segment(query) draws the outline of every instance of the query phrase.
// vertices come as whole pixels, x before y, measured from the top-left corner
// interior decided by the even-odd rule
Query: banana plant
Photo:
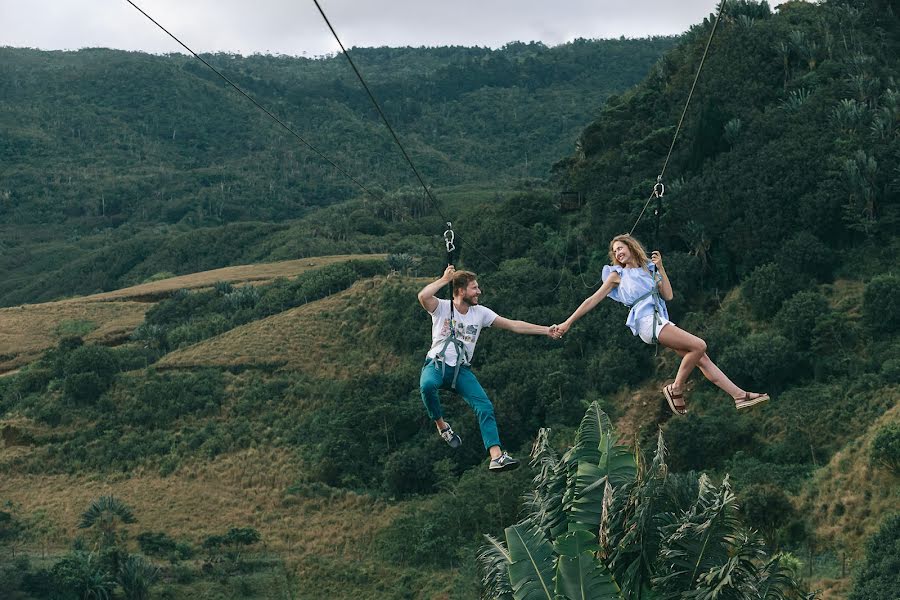
[[[619,443],[609,419],[596,402],[590,406],[577,431],[573,446],[560,457],[551,445],[549,430],[541,430],[533,447],[531,465],[536,470],[532,492],[526,496],[527,516],[504,532],[505,542],[489,536],[478,557],[483,575],[482,598],[493,600],[786,600],[812,597],[802,595],[791,573],[774,558],[767,557],[761,538],[740,523],[737,503],[727,479],[718,487],[705,475],[669,475],[665,462],[665,444],[660,432],[651,462],[642,465],[639,450]]]

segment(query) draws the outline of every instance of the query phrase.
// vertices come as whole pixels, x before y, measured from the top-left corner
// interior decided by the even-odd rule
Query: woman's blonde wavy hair
[[[637,261],[638,265],[642,268],[646,268],[649,258],[647,253],[642,244],[635,238],[628,234],[623,234],[615,237],[610,241],[609,248],[609,255],[611,259],[611,264],[615,265],[619,264],[616,258],[612,247],[618,242],[625,244],[628,248],[631,254]],[[625,265],[619,265],[625,267]]]

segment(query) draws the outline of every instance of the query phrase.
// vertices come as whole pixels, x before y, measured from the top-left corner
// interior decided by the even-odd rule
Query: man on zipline
[[[492,404],[470,368],[471,361],[479,334],[483,328],[492,326],[523,334],[555,336],[550,327],[504,318],[478,303],[481,292],[474,273],[467,271],[456,271],[453,265],[448,265],[442,277],[424,287],[418,294],[419,303],[432,316],[432,345],[427,354],[420,378],[421,395],[429,417],[434,420],[440,435],[452,448],[458,448],[463,442],[444,419],[439,397],[439,389],[454,389],[476,412],[483,442],[491,457],[489,469],[493,471],[513,470],[518,467],[519,462],[502,449]],[[436,298],[435,294],[447,284],[451,285],[452,301]]]

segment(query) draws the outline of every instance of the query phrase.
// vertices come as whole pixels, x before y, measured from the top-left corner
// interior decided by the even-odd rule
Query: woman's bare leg
[[[748,392],[733,383],[716,364],[712,361],[708,355],[704,353],[703,357],[698,361],[697,366],[708,380],[728,394],[736,401],[745,398],[749,395],[750,400],[763,394]],[[684,351],[675,350],[679,355],[684,356]]]
[[[689,375],[705,355],[707,346],[702,339],[679,328],[672,323],[668,323],[663,326],[658,335],[658,340],[660,344],[677,352],[682,358],[673,386],[675,391],[680,392],[683,388]]]

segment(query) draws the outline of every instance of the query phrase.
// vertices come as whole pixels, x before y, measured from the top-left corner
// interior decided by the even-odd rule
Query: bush
[[[529,468],[522,468],[502,479],[481,469],[466,472],[453,487],[451,492],[436,502],[420,507],[408,507],[389,527],[382,530],[376,537],[375,546],[380,556],[386,560],[399,564],[415,566],[428,565],[445,567],[458,561],[471,560],[475,545],[482,540],[481,532],[489,531],[496,535],[515,521],[520,508],[518,499],[525,489],[532,475]],[[472,511],[473,506],[479,506],[478,511]]]
[[[79,600],[83,598],[107,598],[111,596],[115,583],[111,575],[101,564],[96,555],[77,551],[56,562],[50,572],[50,577],[54,591],[53,597],[57,600]]]
[[[754,423],[749,419],[736,418],[733,407],[729,406],[699,417],[690,412],[686,418],[671,419],[664,428],[669,450],[669,465],[675,471],[702,470],[719,467],[736,452],[753,447]]]
[[[895,513],[887,518],[876,534],[871,537],[867,544],[865,563],[856,575],[853,589],[848,600],[882,600],[896,597],[897,590],[900,590],[900,513]]]
[[[194,552],[190,545],[182,542],[178,542],[164,533],[158,532],[143,532],[136,537],[138,542],[141,552],[149,556],[166,559],[172,562],[189,559],[193,556]]]
[[[773,263],[769,263],[756,268],[748,277],[741,286],[742,295],[749,305],[752,313],[756,318],[763,319],[772,317],[779,309],[784,301],[802,288],[803,283],[786,270]]]
[[[896,474],[900,474],[900,424],[896,423],[891,423],[879,429],[871,443],[869,454],[870,462],[873,466],[878,466],[886,468]]]
[[[777,548],[777,530],[793,521],[794,508],[784,491],[779,487],[767,484],[749,486],[739,495],[743,505],[743,512],[752,527],[759,529],[770,548]]]
[[[135,555],[129,555],[122,563],[117,574],[117,579],[127,600],[147,600],[151,599],[150,589],[159,578],[161,571],[143,558]]]
[[[25,369],[15,376],[15,385],[19,393],[24,395],[39,392],[43,392],[53,377],[52,370],[32,366]]]
[[[64,392],[67,397],[80,403],[88,403],[95,402],[104,391],[108,389],[120,367],[119,358],[115,350],[100,345],[83,345],[71,351],[64,359],[64,373],[65,377]]]
[[[385,462],[383,470],[383,479],[385,487],[388,493],[396,497],[403,497],[411,494],[428,493],[432,491],[435,483],[433,470],[424,468],[421,459],[421,451],[418,447],[400,450],[390,455]]]
[[[810,348],[814,336],[813,332],[817,323],[831,311],[826,298],[817,290],[799,292],[783,303],[775,318],[775,323],[785,338],[793,340],[799,349],[805,350]]]
[[[900,331],[900,295],[897,294],[897,290],[900,285],[900,277],[892,275],[883,275],[874,278],[866,285],[863,297],[863,321],[875,335],[888,337]]]
[[[782,246],[780,255],[779,266],[786,271],[794,274],[801,279],[812,278],[820,282],[829,281],[832,276],[835,260],[833,251],[814,235],[807,231],[801,231]]]
[[[789,493],[796,495],[800,492],[813,467],[809,464],[780,464],[763,461],[743,451],[739,451],[725,464],[724,470],[729,473],[736,489],[740,490],[755,484],[768,484],[775,485]]]
[[[73,400],[77,403],[92,403],[97,401],[97,400],[107,388],[107,386],[96,373],[78,373],[67,376],[63,388],[65,396]]]
[[[884,360],[881,366],[881,375],[885,383],[892,384],[900,383],[900,359],[896,358]]]
[[[722,353],[720,360],[722,370],[740,385],[750,385],[771,391],[780,387],[798,376],[794,365],[795,357],[790,342],[782,336],[765,333],[748,335],[737,345],[726,348]]]

